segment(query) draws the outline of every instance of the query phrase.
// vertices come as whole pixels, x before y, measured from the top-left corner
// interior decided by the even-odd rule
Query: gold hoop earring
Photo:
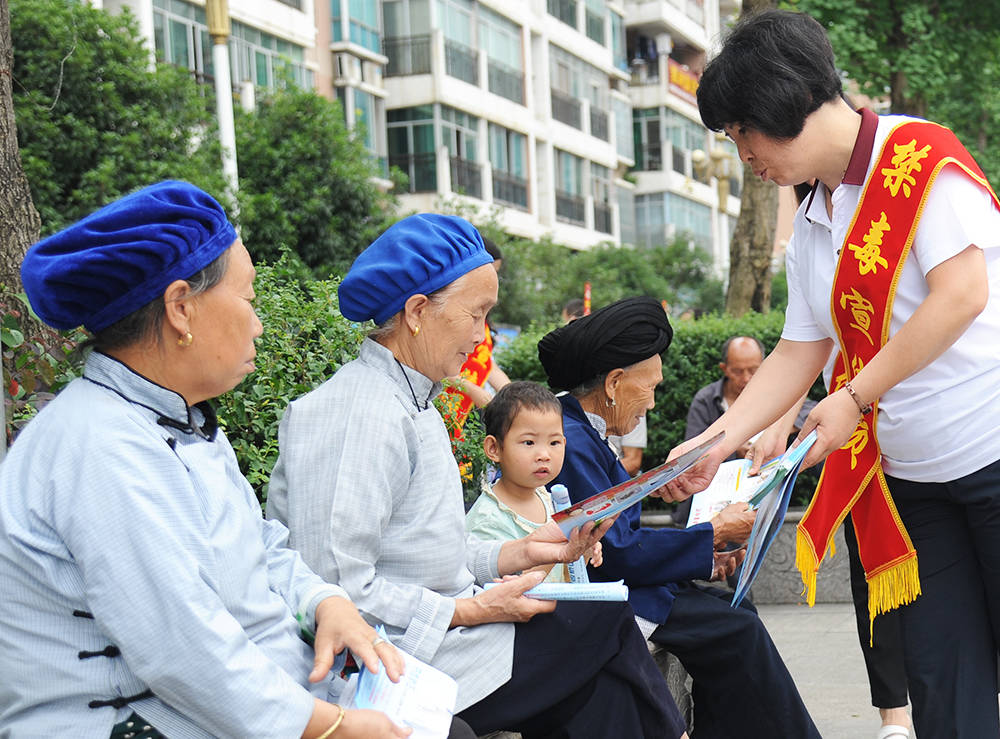
[[[411,330],[411,334],[414,338],[415,337],[419,334],[420,330],[420,326],[418,325],[412,329]]]
[[[191,345],[193,341],[193,336],[190,331],[185,332],[184,336],[177,340],[177,345],[182,347],[186,347]]]

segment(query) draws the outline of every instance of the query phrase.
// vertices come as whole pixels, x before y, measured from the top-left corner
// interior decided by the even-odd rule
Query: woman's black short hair
[[[554,394],[542,385],[528,381],[515,381],[501,388],[483,409],[483,421],[486,434],[494,436],[501,445],[517,414],[524,408],[562,413],[562,406]]]
[[[740,20],[725,40],[721,51],[707,66],[699,84],[697,95],[700,114],[706,127],[717,132],[730,124],[745,125],[775,139],[791,139],[801,133],[807,116],[841,94],[842,82],[834,62],[834,54],[825,30],[816,20],[806,14],[781,10],[767,10]]]

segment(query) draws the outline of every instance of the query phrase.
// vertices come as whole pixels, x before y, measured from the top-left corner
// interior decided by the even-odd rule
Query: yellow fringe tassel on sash
[[[866,577],[868,588],[868,604],[870,628],[870,644],[873,645],[873,623],[876,616],[913,601],[921,594],[917,557],[911,556],[898,563],[870,577]],[[811,541],[802,529],[797,529],[795,565],[799,571],[804,585],[804,594],[810,607],[815,606],[818,570],[821,559],[817,557]],[[832,539],[828,548],[831,557],[835,550]]]

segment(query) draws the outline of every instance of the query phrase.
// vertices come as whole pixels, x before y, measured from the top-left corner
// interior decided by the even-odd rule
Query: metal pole
[[[230,23],[227,0],[206,0],[206,18],[213,43],[213,59],[219,133],[222,152],[223,173],[227,183],[227,195],[232,203],[234,211],[236,207],[236,194],[238,190],[238,174],[233,107],[233,99],[228,44],[230,32]]]

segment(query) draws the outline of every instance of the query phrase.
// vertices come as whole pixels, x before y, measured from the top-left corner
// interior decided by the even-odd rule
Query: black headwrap
[[[615,368],[622,368],[660,354],[666,350],[672,340],[672,330],[664,310],[658,301],[648,296],[623,299],[556,329],[543,337],[538,343],[538,354],[552,390],[570,390]]]

